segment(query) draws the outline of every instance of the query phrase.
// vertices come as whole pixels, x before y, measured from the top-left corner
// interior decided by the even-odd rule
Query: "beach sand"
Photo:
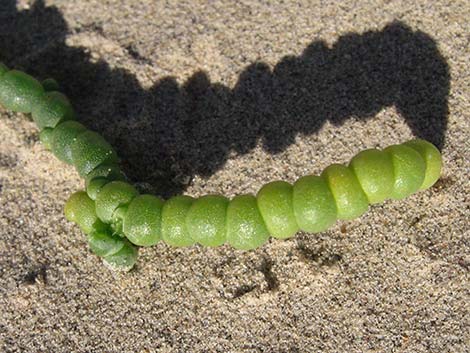
[[[227,246],[216,248],[172,248],[163,244],[140,250],[137,267],[129,273],[112,273],[87,247],[85,234],[64,218],[63,207],[68,195],[84,186],[73,168],[60,162],[39,143],[37,127],[24,115],[0,111],[0,350],[4,352],[470,352],[470,236],[469,232],[470,104],[470,3],[466,1],[319,1],[279,2],[246,0],[168,2],[148,0],[106,1],[98,0],[2,1],[0,7],[0,58],[10,67],[24,70],[40,78],[55,77],[76,108],[80,122],[104,135],[120,154],[124,171],[140,190],[161,195],[221,193],[230,197],[242,193],[256,193],[265,182],[282,179],[291,182],[306,174],[317,174],[330,163],[346,163],[362,149],[401,143],[418,135],[441,146],[444,164],[442,178],[430,189],[401,200],[374,205],[360,219],[339,222],[327,232],[316,234],[299,233],[290,240],[272,240],[255,251],[236,251]]]

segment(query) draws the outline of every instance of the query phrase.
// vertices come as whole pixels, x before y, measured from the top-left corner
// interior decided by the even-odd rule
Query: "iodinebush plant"
[[[85,180],[85,191],[79,191],[71,195],[65,206],[65,215],[68,220],[76,223],[88,237],[88,242],[92,251],[115,269],[130,270],[137,260],[137,246],[153,246],[161,240],[174,247],[190,246],[196,243],[210,247],[218,246],[227,243],[237,249],[248,250],[262,246],[271,236],[280,239],[290,238],[300,230],[313,233],[325,231],[338,220],[348,220],[356,218],[366,212],[370,204],[380,203],[387,199],[402,199],[417,191],[429,188],[438,180],[441,170],[441,156],[437,148],[427,141],[417,139],[383,149],[366,149],[352,158],[348,165],[334,164],[327,167],[319,176],[309,175],[300,178],[293,185],[284,181],[274,181],[263,186],[256,195],[239,195],[230,200],[222,195],[206,195],[196,199],[188,196],[176,196],[165,201],[156,196],[139,194],[135,187],[128,183],[118,164],[118,156],[109,143],[99,134],[90,130],[75,120],[75,113],[68,99],[58,91],[58,84],[51,79],[40,82],[23,72],[9,69],[0,62],[0,103],[9,110],[31,114],[40,131],[40,139],[46,148],[51,150],[61,161],[73,165]]]

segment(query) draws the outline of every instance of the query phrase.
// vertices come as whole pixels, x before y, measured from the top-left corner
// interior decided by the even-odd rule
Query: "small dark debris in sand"
[[[44,283],[42,284],[47,284],[47,269],[46,265],[41,265],[37,267],[36,267],[31,270],[24,276],[23,281],[24,283],[29,285],[33,285],[39,282]]]
[[[8,168],[6,169],[14,168],[18,163],[18,158],[15,156],[10,155],[8,154],[0,153],[0,168]]]
[[[432,187],[433,190],[440,191],[449,188],[453,185],[455,184],[456,180],[454,177],[441,177]]]
[[[260,270],[263,274],[267,283],[268,287],[267,286],[268,291],[273,291],[277,290],[279,286],[279,282],[277,278],[277,277],[272,270],[273,263],[271,259],[268,257],[264,257],[263,262],[260,268]]]
[[[239,287],[238,287],[234,290],[233,297],[231,298],[235,299],[239,298],[248,293],[254,290],[258,286],[254,285],[252,285],[244,284]]]
[[[300,253],[301,257],[307,262],[314,262],[321,266],[331,266],[335,265],[342,260],[342,255],[335,253],[330,253],[322,246],[317,250],[309,248],[304,244],[300,243],[297,248]]]

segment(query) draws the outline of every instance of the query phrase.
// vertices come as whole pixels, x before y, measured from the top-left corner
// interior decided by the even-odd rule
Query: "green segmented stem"
[[[123,221],[123,232],[128,239],[134,244],[142,246],[150,246],[155,244],[161,239],[161,217],[163,202],[160,198],[152,195],[139,195],[132,200],[127,208]]]
[[[396,199],[402,199],[419,190],[424,182],[426,169],[426,163],[420,153],[413,148],[403,144],[401,145],[388,146],[384,151],[390,154],[392,160],[395,179],[393,189],[389,198]]]
[[[191,237],[186,224],[186,216],[194,201],[194,198],[184,195],[180,195],[171,198],[165,202],[162,208],[162,215],[161,213],[162,220],[161,225],[162,223],[161,235],[164,242],[171,246],[182,247],[193,245],[196,241]]]
[[[265,224],[270,234],[276,238],[283,239],[291,237],[298,232],[299,228],[294,212],[293,205],[293,186],[285,181],[277,181],[266,184],[262,187],[257,194],[257,205],[262,216]]]
[[[112,268],[124,270],[130,270],[134,265],[137,259],[137,249],[128,240],[114,233],[110,226],[102,222],[97,215],[95,202],[89,197],[85,191],[78,191],[71,195],[65,205],[64,210],[66,219],[77,224],[84,233],[88,235],[88,243],[90,248],[94,253],[102,258]]]
[[[123,238],[116,235],[111,234],[108,230],[104,230],[100,231],[96,231],[89,233],[88,238],[88,242],[91,250],[97,255],[101,257],[106,257],[115,254],[123,248],[125,244]]]
[[[102,164],[112,164],[118,162],[118,158],[116,153],[111,146],[102,136],[95,132],[87,130],[77,135],[71,146],[72,161],[81,176],[85,177],[97,167]]]
[[[1,75],[0,86],[0,101],[3,106],[8,109],[16,112],[31,113],[34,105],[41,99],[44,94],[44,87],[36,79],[25,73],[15,70],[12,70],[5,72]]]
[[[176,196],[164,201],[153,195],[140,195],[134,187],[125,181],[125,177],[119,167],[117,154],[104,138],[75,121],[73,110],[67,98],[57,91],[59,85],[52,79],[45,80],[42,84],[26,74],[8,68],[0,62],[0,104],[11,110],[21,112],[31,112],[40,130],[40,141],[62,161],[74,165],[78,172],[85,180],[85,191],[79,191],[71,195],[65,206],[65,217],[76,224],[87,234],[90,249],[114,269],[130,270],[137,259],[137,248],[133,245],[144,246],[156,245],[160,240],[172,246],[189,246],[196,243],[206,246],[218,246],[227,243],[237,249],[246,250],[257,248],[266,242],[270,235],[282,239],[291,237],[300,230],[314,233],[326,230],[339,219],[349,220],[358,217],[368,210],[369,204],[379,203],[387,199],[401,199],[415,192],[431,187],[439,178],[442,164],[441,156],[437,148],[427,141],[417,139],[398,145],[389,146],[383,150],[373,149],[365,150],[354,156],[348,165],[334,164],[327,167],[320,176],[308,175],[300,178],[292,185],[283,181],[271,182],[262,187],[256,195],[239,195],[230,200],[221,195],[206,195],[195,199],[188,196]]]
[[[104,222],[113,225],[117,223],[122,222],[122,218],[118,217],[116,211],[121,207],[125,207],[138,195],[138,191],[131,185],[125,182],[119,181],[115,181],[105,184],[97,196],[96,201],[96,211],[99,218]]]
[[[96,213],[95,204],[84,191],[78,191],[70,196],[64,208],[64,212],[66,219],[77,224],[84,233],[88,234],[105,229],[106,227],[104,223],[99,219]]]
[[[75,116],[75,113],[67,97],[61,93],[56,91],[48,91],[32,107],[32,117],[39,129],[41,130],[47,127],[52,128],[56,127],[61,122],[67,120],[73,120]]]
[[[269,239],[269,233],[258,207],[256,198],[251,195],[240,195],[233,198],[229,203],[227,208],[226,219],[227,241],[230,245],[237,249],[246,250],[254,249],[262,245]]]
[[[297,223],[302,230],[314,233],[324,231],[333,225],[337,219],[337,210],[334,197],[325,179],[322,176],[308,175],[297,180],[294,185],[293,192],[293,208]]]
[[[85,180],[85,186],[87,193],[92,200],[96,200],[97,196],[101,190],[104,185],[112,181],[125,181],[126,177],[117,164],[101,164],[92,171],[86,175]]]
[[[440,175],[442,166],[442,159],[438,149],[433,145],[425,141],[418,139],[414,139],[403,144],[412,148],[418,152],[423,159],[425,163],[424,179],[419,189],[420,190],[424,190],[431,187],[438,179]]]
[[[201,197],[194,201],[187,213],[185,220],[187,229],[190,237],[196,242],[202,245],[212,247],[219,246],[225,243],[227,230],[226,227],[226,217],[229,200],[225,197],[221,195],[207,195]]]
[[[53,131],[55,131],[51,128],[45,128],[40,132],[39,137],[39,138],[41,142],[47,150],[51,150],[52,146],[53,138]]]
[[[352,158],[349,167],[353,172],[357,178],[367,198],[369,203],[373,204],[382,202],[388,198],[392,193],[395,181],[393,164],[391,155],[383,151],[375,149],[369,149],[361,152]]]
[[[367,211],[368,205],[367,197],[362,189],[358,180],[352,170],[345,166],[338,164],[332,164],[325,169],[322,174],[326,181],[335,201],[337,212],[337,218],[345,220],[353,219],[358,217]]]
[[[51,149],[54,155],[60,160],[68,164],[73,164],[72,152],[71,148],[73,143],[78,135],[88,130],[81,123],[71,120],[73,121],[66,121],[60,124],[54,128],[52,134],[52,138]]]

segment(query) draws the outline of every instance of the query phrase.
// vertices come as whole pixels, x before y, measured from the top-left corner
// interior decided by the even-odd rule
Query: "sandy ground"
[[[0,1],[0,60],[42,78],[56,77],[75,105],[81,122],[105,135],[122,157],[123,168],[140,189],[167,196],[184,192],[194,196],[215,192],[230,195],[256,192],[262,184],[277,179],[292,180],[309,173],[318,173],[332,162],[346,162],[361,149],[398,143],[419,135],[441,145],[445,167],[441,180],[432,188],[403,200],[376,205],[357,221],[341,222],[324,234],[301,234],[287,241],[272,241],[256,251],[242,252],[227,247],[174,249],[163,244],[141,250],[137,268],[128,274],[111,273],[87,248],[84,235],[64,218],[62,210],[68,194],[84,186],[75,172],[42,148],[35,125],[25,116],[0,110],[0,350],[6,352],[470,352],[470,236],[469,232],[470,92],[470,3],[466,1],[303,1],[297,2],[215,1],[159,2],[151,0],[113,1],[92,0]]]

